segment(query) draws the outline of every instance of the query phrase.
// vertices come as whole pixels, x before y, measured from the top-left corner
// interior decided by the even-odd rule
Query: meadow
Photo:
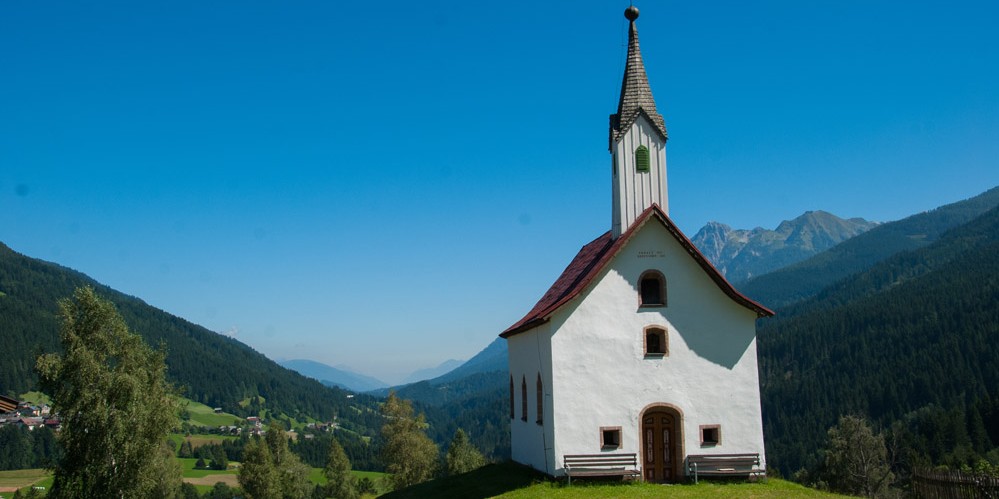
[[[628,482],[576,481],[570,486],[563,481],[553,480],[530,469],[509,462],[498,464],[491,464],[474,471],[455,477],[442,478],[383,495],[386,499],[400,499],[434,497],[460,497],[470,499],[498,498],[505,499],[606,499],[623,498],[632,499],[655,498],[698,499],[716,498],[751,499],[789,498],[794,499],[831,499],[849,497],[816,490],[786,481],[772,478],[759,482],[731,481],[727,482],[710,482],[702,481],[698,484],[661,485],[634,481]]]

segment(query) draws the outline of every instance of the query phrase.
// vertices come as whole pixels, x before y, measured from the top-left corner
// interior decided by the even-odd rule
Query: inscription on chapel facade
[[[637,254],[637,258],[661,258],[665,257],[665,250],[639,250]]]

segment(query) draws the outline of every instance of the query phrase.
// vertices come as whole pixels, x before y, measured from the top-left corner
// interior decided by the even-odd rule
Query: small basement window
[[[719,445],[721,441],[720,434],[720,425],[700,425],[701,441],[701,446],[712,446]]]
[[[621,427],[600,427],[601,439],[601,449],[605,450],[614,449],[619,449],[621,446]]]
[[[652,326],[645,329],[645,337],[644,341],[645,349],[645,357],[660,358],[668,355],[668,344],[667,333],[665,329],[657,326]]]
[[[640,306],[646,307],[653,306],[666,306],[666,280],[662,273],[656,270],[648,270],[642,274],[639,281],[640,301]]]
[[[649,150],[645,145],[641,145],[636,149],[635,153],[636,171],[641,172],[650,172],[650,157]]]

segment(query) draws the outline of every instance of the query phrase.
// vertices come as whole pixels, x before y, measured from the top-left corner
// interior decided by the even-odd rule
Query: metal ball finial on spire
[[[639,9],[633,5],[631,5],[625,10],[624,15],[629,21],[634,22],[639,16]]]

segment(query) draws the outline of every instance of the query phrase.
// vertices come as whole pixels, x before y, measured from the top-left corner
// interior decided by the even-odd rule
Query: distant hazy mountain
[[[824,211],[810,211],[792,220],[782,222],[775,231],[758,227],[751,230],[733,229],[727,225],[711,221],[692,238],[692,243],[731,281],[737,283],[803,260],[879,225],[861,218],[843,219]]]
[[[459,366],[445,373],[434,378],[411,383],[403,383],[397,386],[374,389],[368,393],[377,396],[386,396],[390,390],[396,391],[401,397],[403,393],[411,394],[407,398],[429,402],[427,398],[412,394],[421,392],[422,388],[412,389],[419,386],[438,386],[462,380],[471,376],[486,373],[498,373],[496,379],[505,379],[505,374],[508,370],[507,351],[507,345],[505,340],[497,337],[485,348],[470,359]]]
[[[497,337],[484,349],[460,366],[451,371],[436,378],[430,380],[431,383],[438,384],[448,381],[455,380],[480,373],[499,371],[507,372],[508,368],[507,347],[506,340]]]
[[[360,392],[368,391],[388,387],[387,383],[372,377],[337,368],[315,361],[303,359],[297,359],[278,362],[281,366],[295,371],[304,376],[315,379],[328,386],[336,386],[350,390]]]
[[[415,371],[406,377],[402,382],[402,384],[407,384],[435,378],[449,372],[465,363],[463,360],[450,359],[435,367],[420,369]]]

